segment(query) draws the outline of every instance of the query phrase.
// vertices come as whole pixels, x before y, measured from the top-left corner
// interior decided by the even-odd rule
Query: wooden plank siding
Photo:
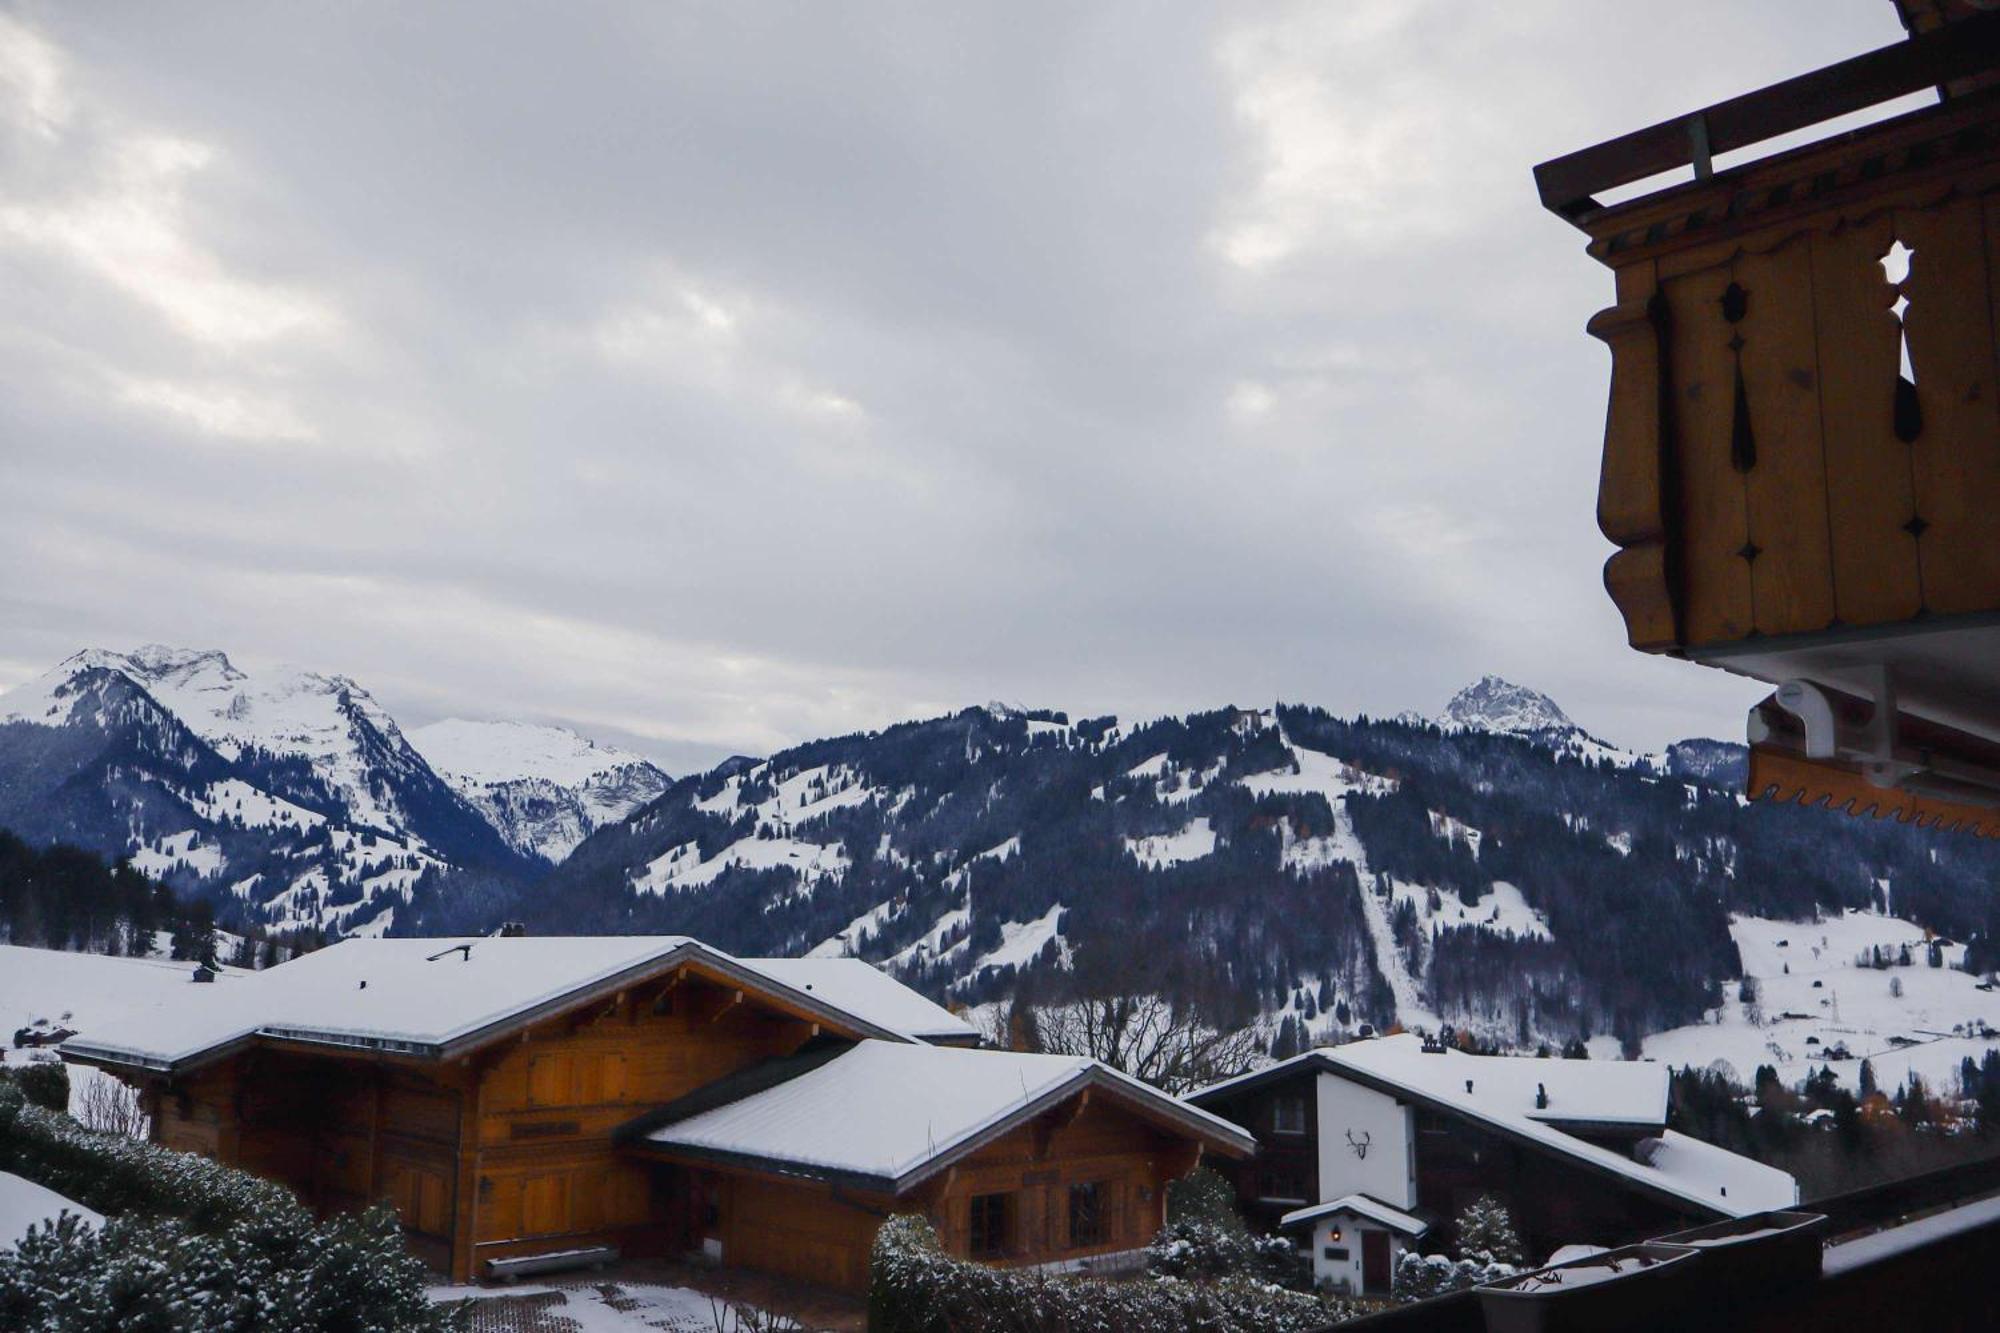
[[[1614,356],[1599,497],[1599,527],[1621,549],[1606,563],[1605,580],[1636,648],[1700,655],[1751,639],[1893,625],[1920,617],[2000,612],[2000,358],[2000,105],[1954,105],[1606,210],[1587,222],[1593,254],[1615,270],[1617,302],[1590,321]],[[1905,325],[1922,425],[1909,441],[1898,436],[1897,381]],[[1880,262],[1898,240],[1914,254],[1900,292]],[[1722,296],[1735,285],[1742,307],[1726,313]],[[1891,312],[1900,294],[1909,298],[1904,322]]]
[[[507,1036],[500,1045],[443,1066],[291,1044],[253,1049],[175,1080],[148,1079],[143,1091],[156,1143],[214,1158],[281,1182],[322,1213],[388,1202],[398,1210],[415,1253],[455,1280],[468,1280],[487,1258],[598,1243],[657,1253],[665,1244],[651,1166],[619,1152],[610,1132],[639,1114],[768,1057],[789,1054],[819,1031],[811,1020],[729,986],[677,974]]]
[[[289,1040],[263,1042],[209,1066],[179,1075],[125,1074],[141,1082],[156,1141],[216,1158],[288,1185],[313,1209],[338,1212],[386,1201],[398,1211],[413,1252],[456,1282],[475,1279],[490,1259],[603,1245],[646,1256],[719,1245],[725,1262],[848,1289],[865,1287],[870,1246],[882,1220],[897,1210],[929,1214],[952,1251],[970,1257],[972,1199],[1005,1194],[1011,1231],[1000,1263],[1070,1260],[1135,1249],[1149,1241],[1164,1221],[1165,1186],[1200,1160],[1201,1144],[1173,1120],[1102,1089],[1085,1088],[894,1198],[770,1171],[719,1167],[614,1139],[614,1131],[644,1113],[824,1035],[810,1014],[691,965],[507,1032],[468,1054],[437,1060]],[[1088,1239],[1070,1233],[1070,1190],[1095,1185],[1102,1231]]]
[[[1201,1157],[1197,1146],[1096,1095],[1081,1093],[896,1197],[732,1167],[688,1167],[714,1191],[717,1212],[704,1233],[721,1243],[723,1263],[851,1290],[866,1288],[870,1246],[882,1221],[894,1213],[922,1213],[932,1222],[946,1251],[959,1257],[1010,1266],[1076,1261],[1146,1246],[1165,1222],[1165,1185],[1192,1170]],[[989,1194],[1006,1197],[1007,1241],[1004,1253],[975,1255],[972,1250],[972,1200]],[[1095,1185],[1098,1191],[1102,1236],[1089,1242],[1070,1235],[1070,1187]]]
[[[657,1228],[650,1166],[619,1151],[610,1131],[644,1112],[764,1059],[789,1054],[814,1035],[813,1025],[745,993],[704,981],[644,987],[595,1008],[532,1028],[479,1060],[475,1143],[464,1156],[476,1207],[465,1218],[470,1249],[465,1272],[475,1272],[487,1259],[551,1248],[610,1243],[632,1251],[658,1252],[668,1243]]]

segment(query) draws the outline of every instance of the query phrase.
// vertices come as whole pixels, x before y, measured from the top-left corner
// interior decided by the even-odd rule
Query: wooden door
[[[1370,1294],[1387,1293],[1391,1286],[1390,1237],[1387,1232],[1372,1230],[1361,1231],[1364,1292]]]

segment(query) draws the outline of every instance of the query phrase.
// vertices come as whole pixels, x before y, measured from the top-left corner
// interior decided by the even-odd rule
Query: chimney
[[[1549,1105],[1549,1098],[1544,1084],[1537,1082],[1536,1109],[1547,1109]]]
[[[526,937],[528,933],[527,928],[524,923],[517,921],[507,921],[502,924],[499,933],[500,938],[517,938]]]
[[[1472,1094],[1474,1090],[1474,1081],[1468,1078],[1465,1082],[1465,1090],[1468,1095]]]

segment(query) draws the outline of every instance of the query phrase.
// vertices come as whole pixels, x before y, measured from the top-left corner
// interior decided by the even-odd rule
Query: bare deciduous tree
[[[1224,1032],[1208,1025],[1189,1007],[1178,1008],[1157,994],[1104,997],[1017,1009],[1015,1027],[1026,1045],[1045,1052],[1092,1057],[1174,1095],[1250,1071],[1262,1051],[1253,1031]]]
[[[116,1079],[105,1075],[99,1075],[88,1079],[76,1097],[76,1119],[87,1128],[102,1132],[143,1139],[149,1125],[134,1090]]]

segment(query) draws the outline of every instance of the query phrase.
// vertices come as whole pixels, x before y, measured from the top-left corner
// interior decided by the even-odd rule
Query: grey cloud
[[[1630,653],[1595,576],[1606,548],[1591,523],[1605,363],[1581,326],[1610,290],[1571,232],[1536,208],[1527,167],[1541,158],[1894,38],[1895,17],[1880,1],[1688,4],[1664,31],[1641,6],[1543,2],[1500,5],[1053,6],[20,6],[0,12],[0,568],[0,686],[84,644],[164,639],[345,670],[409,713],[556,717],[690,761],[997,697],[1084,711],[1146,712],[1281,697],[1376,712],[1436,707],[1458,683],[1491,669],[1549,690],[1585,725],[1631,744],[1736,729],[1754,686]]]

